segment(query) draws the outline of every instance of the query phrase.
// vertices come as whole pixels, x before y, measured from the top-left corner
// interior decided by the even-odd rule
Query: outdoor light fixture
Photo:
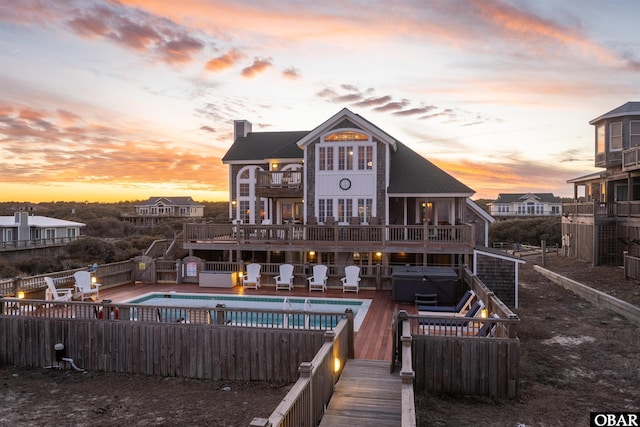
[[[481,318],[487,318],[488,316],[488,310],[485,308],[481,310],[480,315]]]
[[[380,252],[376,252],[376,257],[380,258],[382,255],[382,253]]]
[[[236,200],[232,200],[232,205],[235,206],[236,204]]]
[[[17,294],[18,299],[24,299],[25,297],[25,293],[23,291],[19,291]]]
[[[341,360],[337,357],[335,357],[334,360],[334,372],[340,372],[341,366]]]
[[[272,163],[272,170],[277,170],[278,168],[278,164],[276,163]]]
[[[94,276],[91,277],[91,282],[92,284],[96,284],[97,282],[97,278]]]
[[[312,257],[316,255],[315,251],[310,251],[309,254],[310,257]]]

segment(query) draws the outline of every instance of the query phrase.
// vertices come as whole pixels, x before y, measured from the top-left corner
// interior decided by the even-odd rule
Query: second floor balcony
[[[228,224],[184,224],[184,249],[290,250],[309,251],[366,251],[445,253],[471,253],[475,245],[475,231],[473,224],[451,225],[417,225],[413,226],[397,225],[316,225],[294,224],[260,225]]]
[[[302,171],[299,170],[295,171],[259,171],[257,177],[257,193],[263,197],[303,197]]]
[[[635,170],[640,169],[640,147],[637,146],[630,149],[624,150],[622,153],[622,170],[626,172],[627,171],[631,171]]]
[[[594,202],[572,203],[563,203],[562,211],[564,216],[574,215],[583,216],[592,216],[596,218],[616,218],[635,217],[640,218],[640,201],[619,201],[615,202]]]

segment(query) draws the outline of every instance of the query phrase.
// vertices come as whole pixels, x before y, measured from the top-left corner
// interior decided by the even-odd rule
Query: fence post
[[[307,425],[311,426],[315,425],[314,419],[315,419],[314,401],[315,401],[314,391],[314,387],[312,374],[313,370],[313,364],[310,362],[302,362],[299,367],[298,371],[301,378],[309,379],[309,391],[308,412],[308,416]]]
[[[544,240],[541,240],[541,244],[542,260],[542,265],[544,268],[546,261],[546,240],[542,239]]]
[[[355,358],[354,343],[354,312],[350,307],[345,310],[348,320],[348,359],[352,359]]]
[[[226,324],[225,313],[226,304],[218,303],[220,304],[216,304],[215,308],[217,309],[215,311],[216,315],[216,323],[219,325],[224,325]]]

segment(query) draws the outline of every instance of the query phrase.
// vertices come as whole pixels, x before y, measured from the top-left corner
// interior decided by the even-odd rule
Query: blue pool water
[[[224,304],[227,309],[239,308],[246,309],[256,309],[302,311],[310,313],[310,316],[293,316],[277,313],[252,313],[238,312],[230,314],[237,317],[238,323],[267,324],[284,324],[302,326],[297,323],[306,322],[312,327],[334,327],[338,320],[334,319],[331,325],[315,323],[322,321],[320,316],[314,317],[312,313],[344,313],[348,307],[354,312],[354,330],[358,331],[371,303],[371,299],[349,299],[333,298],[256,296],[238,295],[208,294],[193,294],[174,292],[167,293],[149,293],[125,302],[129,304],[134,304],[169,307],[215,308],[219,304]],[[161,311],[160,316],[167,315]],[[322,317],[324,322],[329,321]],[[229,319],[232,323],[235,319]],[[248,314],[251,318],[247,319]]]

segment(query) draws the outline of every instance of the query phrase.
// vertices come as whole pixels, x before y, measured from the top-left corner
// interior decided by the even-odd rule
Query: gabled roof
[[[203,207],[204,205],[197,203],[190,197],[150,197],[149,199],[134,206],[154,206],[160,203],[170,206],[196,206]]]
[[[38,228],[50,228],[73,227],[84,227],[86,224],[78,222],[64,220],[42,216],[28,216],[28,223],[29,227]],[[15,222],[15,216],[0,216],[0,227],[6,228],[19,226],[19,224]]]
[[[364,131],[371,134],[380,141],[390,145],[390,185],[388,189],[388,194],[406,195],[411,194],[427,194],[448,195],[462,197],[474,195],[475,191],[459,181],[394,138],[369,121],[345,108],[311,131],[261,132],[251,132],[245,137],[237,138],[222,159],[224,164],[237,163],[250,163],[254,164],[258,161],[265,161],[271,159],[302,159],[304,146],[312,142],[345,120],[349,121]]]
[[[223,163],[250,161],[255,163],[256,160],[281,159],[302,159],[304,153],[297,144],[298,141],[309,133],[309,131],[284,131],[282,132],[251,132],[245,137],[241,137],[237,138],[222,159]]]
[[[462,196],[470,196],[476,192],[412,150],[407,146],[398,141],[396,152],[390,151],[390,174],[388,192],[389,195],[396,194],[448,194]]]
[[[590,121],[589,124],[595,124],[600,121],[606,119],[634,115],[640,115],[640,102],[627,102],[621,106],[602,115]]]
[[[474,211],[479,216],[489,223],[493,223],[496,221],[494,217],[490,215],[487,211],[482,208],[475,202],[469,198],[466,199],[467,204],[473,212]]]
[[[347,119],[360,128],[370,133],[382,142],[384,142],[391,145],[394,150],[396,149],[396,140],[381,129],[361,116],[352,112],[348,108],[343,108],[342,110],[315,128],[298,141],[298,146],[302,148],[306,145],[310,143],[324,133],[328,131],[345,119]]]
[[[500,193],[497,199],[492,202],[495,203],[515,203],[523,201],[532,198],[544,203],[561,203],[561,198],[553,195],[552,193]]]

